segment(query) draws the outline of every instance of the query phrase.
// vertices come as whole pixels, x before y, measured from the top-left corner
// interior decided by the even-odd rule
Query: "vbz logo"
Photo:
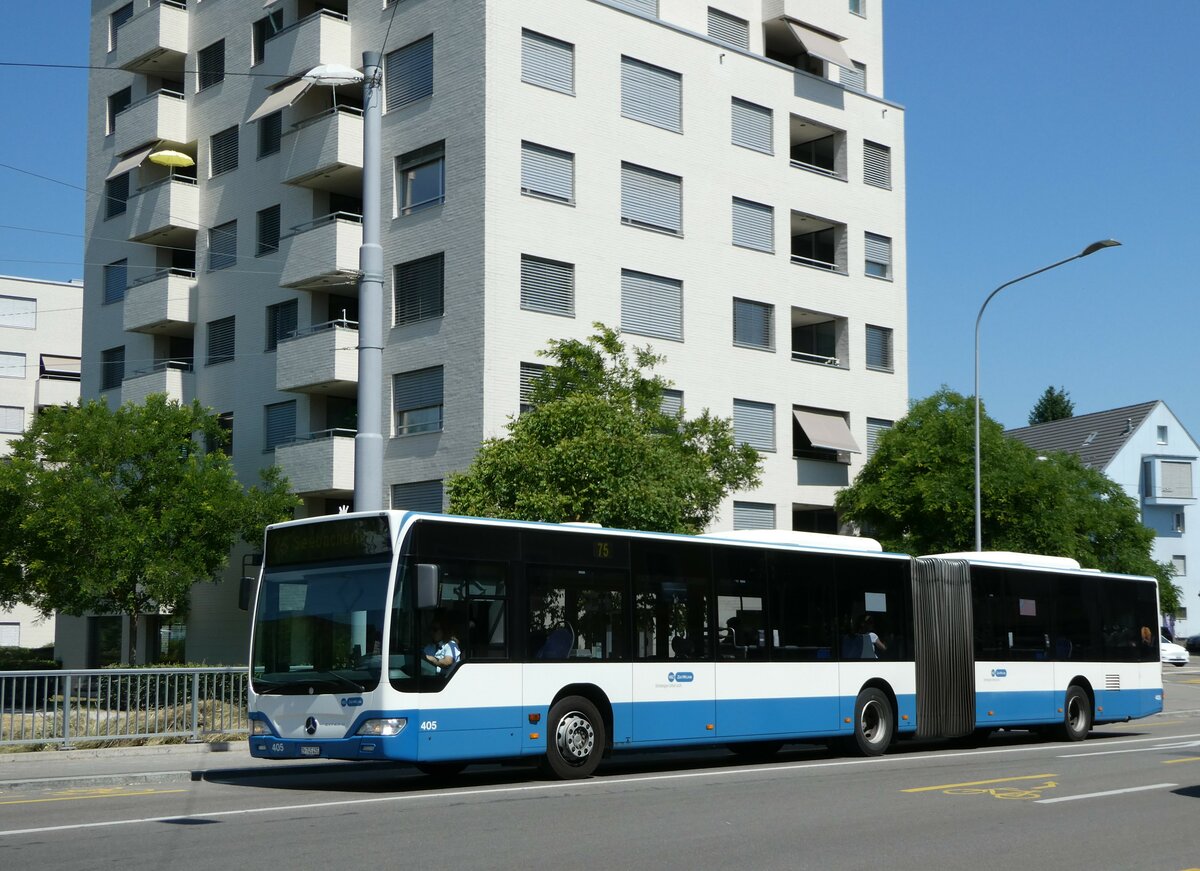
[[[351,697],[347,698],[342,698],[340,701],[342,707],[357,707],[363,705],[363,699],[360,697]]]

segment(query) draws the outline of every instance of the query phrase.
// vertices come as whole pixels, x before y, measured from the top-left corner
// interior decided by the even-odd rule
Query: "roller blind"
[[[768,451],[775,451],[775,431],[774,418],[775,406],[772,404],[734,399],[734,428],[736,440],[740,443],[746,443],[759,450]]]
[[[889,147],[868,141],[864,141],[864,183],[883,188],[891,188],[891,151]]]
[[[734,245],[766,252],[773,252],[774,220],[773,207],[734,197],[732,201],[732,241]]]
[[[867,418],[867,455],[868,459],[874,454],[878,446],[878,441],[883,432],[887,431],[894,425],[893,421],[871,418]]]
[[[521,160],[521,183],[523,192],[548,197],[566,202],[573,202],[574,162],[574,154],[523,141]]]
[[[738,530],[767,530],[775,528],[775,505],[767,503],[735,502],[733,508],[733,529]]]
[[[394,378],[394,410],[399,411],[442,405],[443,400],[443,369],[439,366],[415,371],[397,374]]]
[[[443,481],[437,480],[416,482],[394,484],[392,488],[392,509],[397,510],[405,510],[432,513],[443,513]]]
[[[522,81],[570,94],[574,92],[574,46],[570,43],[528,30],[522,30]]]
[[[608,0],[613,5],[634,12],[653,17],[658,17],[658,0]]]
[[[386,110],[391,111],[431,96],[433,92],[433,36],[431,35],[387,54],[385,61],[385,74]]]
[[[236,169],[238,165],[239,129],[236,125],[212,135],[210,142],[210,175],[215,176]]]
[[[104,286],[103,303],[108,304],[118,302],[124,299],[127,288],[127,260],[123,259],[114,263],[106,265],[103,270],[104,278]]]
[[[265,450],[274,450],[277,446],[294,441],[296,437],[296,402],[292,400],[286,402],[269,405],[265,407]]]
[[[209,232],[209,271],[215,271],[235,265],[237,261],[237,231],[236,220],[213,228]]]
[[[621,326],[624,331],[650,336],[682,341],[682,281],[623,269],[621,279]]]
[[[892,329],[871,325],[866,325],[866,360],[868,368],[889,370],[893,368],[892,339]]]
[[[281,208],[278,204],[257,212],[257,252],[259,256],[276,252],[279,248],[280,236],[280,216]]]
[[[622,163],[622,219],[627,222],[665,230],[677,234],[682,232],[682,178],[628,163]]]
[[[532,408],[532,395],[535,382],[542,376],[546,369],[545,365],[521,362],[519,376],[519,401],[520,413],[524,414]]]
[[[525,309],[569,316],[574,315],[574,265],[562,262],[524,255],[521,259],[521,307]]]
[[[21,379],[25,378],[26,372],[26,357],[24,353],[10,352],[0,352],[0,378]]]
[[[0,406],[0,433],[14,434],[23,432],[25,427],[24,423],[25,413],[23,407],[9,406]]]
[[[773,154],[773,110],[733,97],[731,105],[731,138],[732,144],[769,154]]]
[[[773,305],[735,298],[733,304],[734,340],[735,344],[766,349],[773,349]]]
[[[745,50],[749,50],[749,24],[746,20],[739,18],[717,9],[708,7],[708,35],[714,39]]]
[[[26,298],[11,296],[0,296],[0,327],[28,329],[36,329],[37,300],[33,298]],[[119,263],[124,264],[124,259]]]
[[[682,76],[678,73],[628,57],[621,57],[621,103],[623,116],[675,132],[681,132],[682,98]]]
[[[267,307],[267,337],[266,350],[271,351],[276,349],[279,343],[297,331],[298,321],[298,303],[295,299]]]
[[[409,323],[440,316],[444,313],[444,251],[396,266],[394,280],[395,324]]]
[[[207,334],[207,364],[212,365],[232,361],[235,355],[235,318],[231,316],[208,323]]]
[[[682,412],[684,395],[682,390],[668,388],[663,390],[660,408],[663,414],[673,417]]]

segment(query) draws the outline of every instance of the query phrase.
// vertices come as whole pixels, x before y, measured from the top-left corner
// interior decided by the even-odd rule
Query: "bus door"
[[[1064,689],[1055,687],[1055,637],[1053,621],[1053,579],[1034,571],[975,565],[971,568],[975,637],[977,694],[976,722],[978,727],[1051,722],[1061,719],[1060,709]]]

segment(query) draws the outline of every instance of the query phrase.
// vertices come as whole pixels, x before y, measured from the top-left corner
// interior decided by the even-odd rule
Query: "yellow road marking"
[[[1185,757],[1163,761],[1163,764],[1170,764],[1200,761],[1200,757]]]
[[[178,789],[174,790],[149,790],[133,792],[118,792],[107,790],[91,794],[65,795],[47,798],[0,801],[0,805],[14,805],[57,802],[108,798],[146,796],[186,792],[186,790]]]
[[[1059,776],[1055,774],[1038,774],[1032,775],[999,778],[969,782],[955,783],[901,790],[906,793],[912,793],[941,790],[952,788],[978,786],[982,785],[1024,780],[1044,779]]]

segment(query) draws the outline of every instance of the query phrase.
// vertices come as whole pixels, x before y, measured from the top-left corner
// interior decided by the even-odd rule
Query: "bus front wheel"
[[[572,696],[561,699],[550,709],[547,726],[547,745],[545,767],[551,775],[559,779],[577,779],[590,777],[598,766],[605,747],[606,739],[604,722],[595,706],[584,697]]]
[[[1057,729],[1058,737],[1062,740],[1075,742],[1085,739],[1092,727],[1092,709],[1090,699],[1086,691],[1077,685],[1072,685],[1067,690],[1064,703],[1063,722]]]
[[[854,717],[854,733],[852,747],[860,754],[866,756],[878,756],[883,754],[891,744],[895,736],[895,719],[891,703],[887,696],[878,689],[870,687],[861,691],[856,699]]]

